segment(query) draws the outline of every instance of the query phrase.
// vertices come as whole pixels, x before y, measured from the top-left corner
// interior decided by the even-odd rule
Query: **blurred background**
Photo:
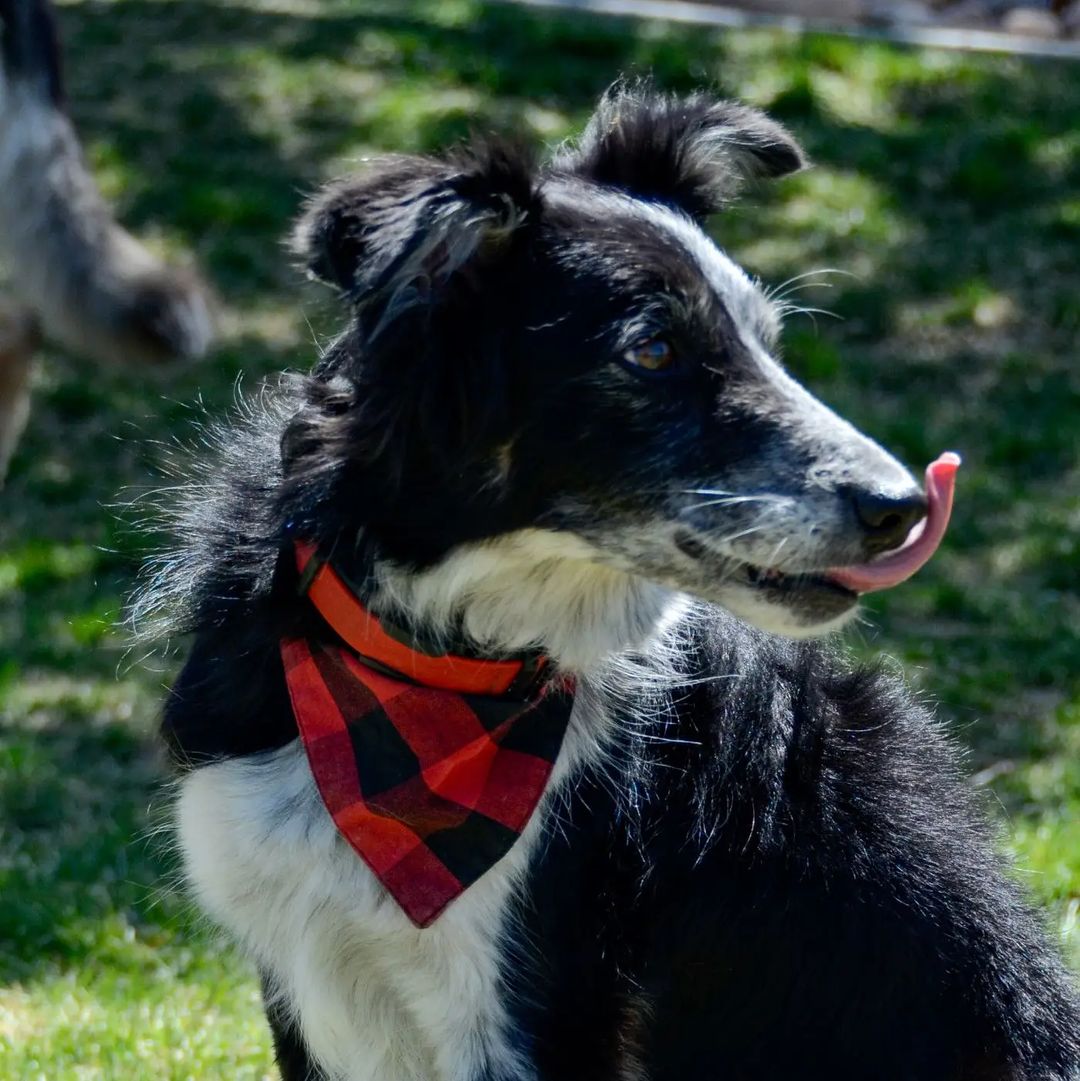
[[[275,1077],[252,972],[194,919],[175,886],[175,862],[159,834],[169,796],[153,729],[177,655],[131,650],[121,614],[141,557],[161,539],[133,528],[170,445],[196,442],[205,415],[222,416],[268,372],[309,365],[339,319],[330,300],[302,283],[280,244],[304,192],[378,150],[433,151],[476,128],[520,131],[548,143],[579,129],[598,93],[620,72],[650,73],[668,90],[713,86],[768,109],[801,137],[817,167],[749,198],[713,223],[718,241],[769,284],[828,267],[797,300],[835,315],[791,316],[784,341],[788,365],[828,402],[920,470],[944,448],[963,452],[956,515],[941,553],[912,583],[871,600],[850,641],[859,652],[895,656],[968,748],[974,781],[992,793],[1006,847],[1075,965],[1080,966],[1080,466],[1080,66],[1069,58],[988,54],[763,28],[729,29],[463,0],[70,0],[59,4],[71,110],[98,182],[126,225],[159,254],[194,258],[218,295],[221,340],[205,361],[156,378],[46,350],[34,373],[34,411],[0,496],[0,1078],[25,1079]],[[880,28],[861,3],[793,1],[751,5],[756,13],[797,8]],[[891,4],[929,12],[1001,23],[1018,4]],[[1074,4],[1026,8],[1055,22],[1054,43],[1068,43]]]
[[[714,0],[585,0],[518,0],[530,4],[588,10],[644,12],[666,4],[669,19],[679,7],[687,8],[686,17],[695,17],[688,4],[697,5],[697,18],[740,25],[749,21],[772,22],[783,21],[789,28],[801,24],[857,33],[878,28],[888,28],[891,37],[992,47],[996,44],[982,33],[1012,35],[1012,48],[1029,53],[1074,55],[1074,49],[1047,47],[1046,42],[1080,39],[1080,4],[1075,0]],[[996,42],[997,48],[1008,47],[1006,42]]]

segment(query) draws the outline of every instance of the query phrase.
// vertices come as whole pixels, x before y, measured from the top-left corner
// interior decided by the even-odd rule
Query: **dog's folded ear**
[[[805,167],[807,161],[799,144],[785,128],[753,107],[700,93],[682,97],[660,94],[645,83],[634,84],[618,83],[606,92],[580,140],[559,153],[554,167],[597,183],[622,189],[636,196],[677,206],[700,220],[720,210],[735,197],[748,179],[781,177]]]
[[[338,288],[358,306],[377,308],[381,322],[432,298],[432,294],[452,279],[491,264],[520,229],[537,218],[540,202],[531,153],[508,142],[476,140],[443,158],[404,156],[381,158],[357,175],[329,184],[310,201],[294,232],[292,245],[312,276]]]

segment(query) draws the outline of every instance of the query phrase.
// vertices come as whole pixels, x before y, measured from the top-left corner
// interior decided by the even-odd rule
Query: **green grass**
[[[152,488],[161,441],[192,438],[199,395],[213,414],[227,410],[240,371],[248,388],[269,371],[308,364],[335,317],[314,294],[301,290],[278,245],[302,193],[353,158],[381,149],[430,150],[476,126],[518,129],[550,141],[580,126],[594,97],[618,71],[649,71],[673,90],[710,82],[771,109],[803,137],[818,168],[753,198],[715,223],[722,242],[770,283],[818,267],[844,268],[831,289],[801,294],[808,304],[833,308],[845,321],[794,319],[787,335],[788,363],[828,400],[918,468],[945,447],[965,453],[955,523],[943,551],[915,581],[869,605],[855,648],[896,655],[970,748],[970,767],[998,799],[1005,843],[1075,962],[1080,960],[1080,516],[1080,371],[1073,356],[1080,322],[1080,67],[756,33],[734,35],[539,13],[476,3],[332,0],[75,0],[61,9],[74,111],[98,174],[128,224],[162,250],[193,253],[219,290],[225,339],[207,364],[154,379],[48,354],[36,377],[35,414],[0,501],[0,1051],[0,1077],[18,1079],[273,1077],[252,974],[191,916],[175,888],[176,862],[153,836],[168,800],[152,732],[163,686],[177,661],[131,654],[116,623],[146,541],[125,526],[116,493]]]

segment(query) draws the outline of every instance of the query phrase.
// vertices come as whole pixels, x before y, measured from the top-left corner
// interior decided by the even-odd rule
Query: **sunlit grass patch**
[[[90,969],[51,974],[26,986],[0,988],[0,1066],[17,1063],[19,1081],[110,1081],[141,1078],[183,1081],[193,1077],[262,1081],[277,1076],[266,1043],[258,1003],[258,994],[245,970],[230,954],[209,949],[205,944],[198,959],[158,947],[155,952],[172,960],[134,971],[105,968],[94,974]]]

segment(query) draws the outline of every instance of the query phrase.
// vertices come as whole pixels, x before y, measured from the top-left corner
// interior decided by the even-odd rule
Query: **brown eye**
[[[623,355],[624,360],[627,364],[648,372],[663,372],[672,368],[675,364],[676,358],[674,350],[669,342],[660,338],[655,338],[636,344],[625,351]]]

